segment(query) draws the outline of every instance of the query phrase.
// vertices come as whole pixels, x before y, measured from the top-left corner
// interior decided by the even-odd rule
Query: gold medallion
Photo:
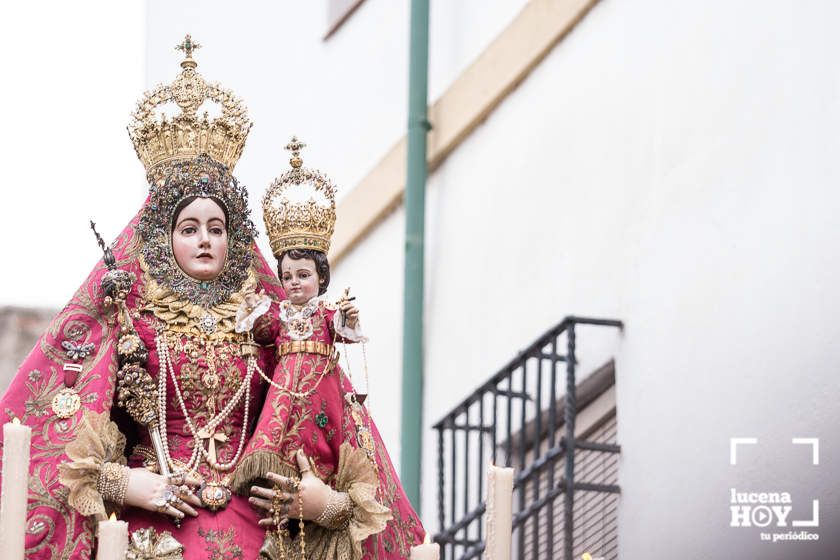
[[[375,454],[375,442],[369,428],[362,426],[357,426],[357,443],[371,459]]]
[[[77,391],[71,388],[64,388],[55,395],[52,401],[52,411],[60,418],[65,419],[74,415],[81,407],[81,400]]]
[[[201,501],[204,506],[212,511],[216,511],[225,508],[231,499],[231,491],[220,483],[216,482],[203,483],[200,489],[199,496]]]
[[[219,377],[217,373],[211,371],[205,372],[202,377],[202,381],[207,389],[211,389],[212,390],[217,388],[219,384]]]
[[[199,328],[207,335],[213,334],[216,331],[218,319],[207,311],[201,318],[198,323]]]

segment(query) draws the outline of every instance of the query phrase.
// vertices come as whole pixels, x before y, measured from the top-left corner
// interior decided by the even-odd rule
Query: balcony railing
[[[622,321],[569,316],[541,336],[459,404],[433,427],[438,431],[438,519],[440,530],[433,539],[441,545],[444,560],[465,560],[480,557],[485,545],[483,532],[485,463],[488,455],[493,464],[517,468],[514,483],[514,558],[562,558],[570,560],[575,549],[575,538],[587,527],[576,527],[575,491],[603,493],[616,497],[620,491],[618,485],[597,481],[576,479],[576,462],[581,463],[583,453],[609,454],[615,458],[621,448],[614,442],[614,429],[609,437],[576,439],[575,432],[577,411],[588,403],[579,403],[576,388],[576,325],[590,325],[623,328]],[[562,494],[562,535],[555,535],[556,503]],[[565,364],[565,392],[557,388],[562,374],[561,364]],[[579,525],[592,523],[591,517],[579,520]]]

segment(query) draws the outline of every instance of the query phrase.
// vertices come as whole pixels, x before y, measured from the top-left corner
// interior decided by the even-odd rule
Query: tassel
[[[231,478],[230,487],[234,492],[240,495],[248,495],[252,484],[256,481],[265,478],[266,473],[271,472],[287,477],[299,477],[298,469],[275,453],[267,451],[257,451],[241,459]]]

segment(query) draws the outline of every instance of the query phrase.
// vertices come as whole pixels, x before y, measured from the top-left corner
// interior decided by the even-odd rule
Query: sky
[[[0,90],[3,124],[0,140],[0,162],[4,171],[3,202],[0,206],[0,237],[2,241],[2,272],[0,276],[0,305],[59,308],[67,302],[101,255],[88,224],[92,218],[106,241],[111,242],[141,205],[146,191],[143,168],[136,157],[125,128],[135,104],[144,89],[145,6],[141,0],[65,2],[37,1],[0,3],[0,58],[4,77]]]

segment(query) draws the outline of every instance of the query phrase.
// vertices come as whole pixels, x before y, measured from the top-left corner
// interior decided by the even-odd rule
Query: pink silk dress
[[[341,343],[354,342],[336,334],[334,325],[338,313],[334,305],[319,300],[316,309],[307,320],[287,322],[281,320],[281,307],[289,307],[287,302],[273,303],[268,312],[258,319],[253,330],[256,342],[275,344],[278,356],[263,410],[241,464],[240,475],[233,486],[244,488],[270,471],[297,475],[296,450],[303,449],[309,459],[315,473],[328,484],[334,485],[341,444],[346,442],[359,449],[367,447],[373,451],[368,458],[375,462],[379,486],[378,501],[391,510],[392,518],[382,532],[369,536],[363,544],[364,559],[395,559],[408,557],[411,546],[422,543],[425,533],[420,520],[406,496],[378,430],[364,407],[353,403],[350,397],[355,394],[352,384],[338,364],[332,362],[322,349],[339,342],[338,350],[342,350]],[[299,352],[283,353],[281,349],[303,341],[322,345],[318,352]]]

